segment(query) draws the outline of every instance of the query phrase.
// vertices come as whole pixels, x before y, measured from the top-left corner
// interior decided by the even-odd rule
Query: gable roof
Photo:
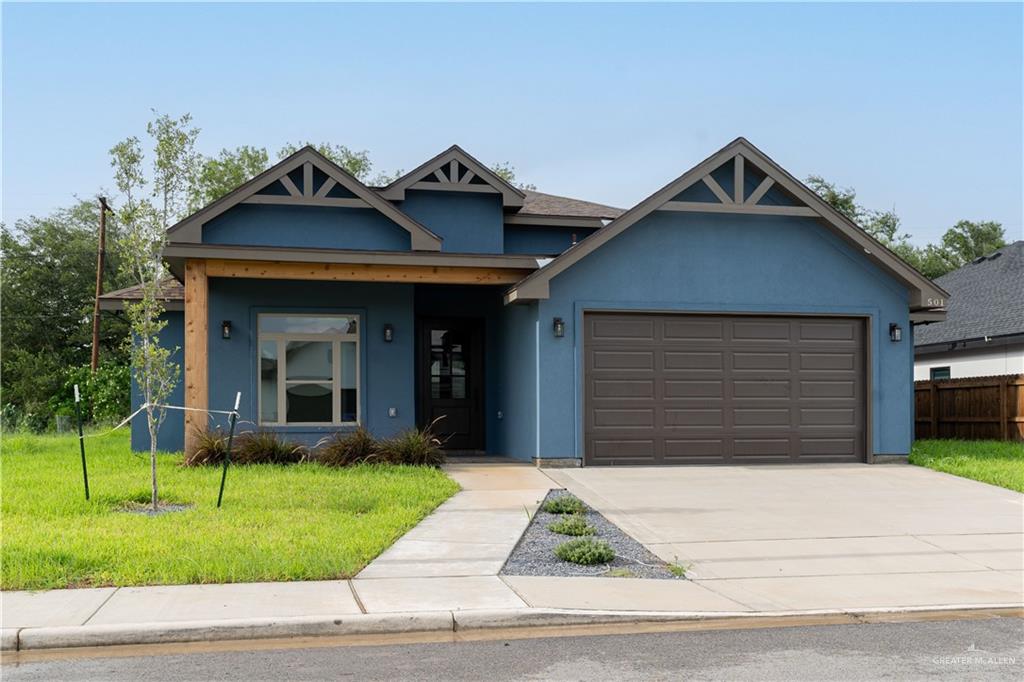
[[[581,217],[605,219],[613,219],[621,215],[625,210],[587,201],[530,190],[523,190],[525,197],[525,202],[518,215],[522,216],[526,214],[553,215],[569,217]]]
[[[508,290],[505,297],[506,302],[548,298],[550,280],[656,210],[736,213],[758,215],[791,215],[819,218],[841,236],[864,251],[866,256],[907,286],[910,293],[910,309],[942,309],[949,294],[881,244],[848,218],[837,211],[744,138],[739,137],[608,224],[587,237]],[[720,171],[729,163],[733,163],[733,194],[727,193],[711,174]],[[748,163],[765,176],[760,184],[747,194],[744,171]],[[706,190],[705,195],[695,195],[696,200],[681,200],[690,188]],[[768,196],[772,190],[786,202]]]
[[[1024,255],[1024,241],[1017,241],[938,278],[935,282],[950,292],[951,297],[945,321],[914,328],[914,342],[916,347],[977,339],[1024,334]]]
[[[380,195],[387,199],[397,201],[404,200],[406,190],[411,188],[445,191],[482,192],[497,193],[501,195],[503,207],[517,209],[524,205],[525,193],[504,180],[457,145],[452,146],[394,181],[386,187],[380,190]]]
[[[231,192],[182,220],[167,230],[170,241],[182,243],[200,243],[202,225],[242,202],[265,203],[284,203],[294,205],[367,207],[375,209],[409,233],[413,250],[440,251],[441,238],[400,210],[338,165],[307,145]],[[313,186],[313,169],[318,169],[328,177],[316,190]],[[328,195],[335,186],[344,187],[348,196],[344,198],[333,198]],[[267,189],[276,183],[281,183],[285,194],[266,194]],[[302,168],[301,183],[295,183],[288,175]]]

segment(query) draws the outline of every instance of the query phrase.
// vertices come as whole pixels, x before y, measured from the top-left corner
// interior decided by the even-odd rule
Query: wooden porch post
[[[185,266],[185,297],[184,364],[185,408],[206,409],[208,405],[208,283],[205,260],[187,259]],[[207,415],[200,412],[186,411],[184,419],[185,429],[185,450],[190,453],[194,446],[196,430],[205,428],[207,423]]]

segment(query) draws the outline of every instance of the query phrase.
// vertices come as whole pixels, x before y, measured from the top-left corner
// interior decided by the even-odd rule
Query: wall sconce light
[[[900,326],[895,323],[890,323],[889,328],[890,340],[895,343],[896,342],[900,342],[902,339],[902,330]]]
[[[389,323],[384,325],[383,330],[383,338],[384,342],[389,343],[393,341],[394,334],[394,330],[393,325]]]
[[[564,337],[565,333],[565,324],[563,319],[559,317],[555,317],[553,320],[553,330],[555,338],[560,338]]]
[[[225,320],[221,322],[222,332],[222,339],[231,339],[231,334],[232,324],[230,320]]]

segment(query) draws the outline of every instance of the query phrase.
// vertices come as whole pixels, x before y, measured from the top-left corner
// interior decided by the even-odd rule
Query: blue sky
[[[540,190],[629,207],[737,136],[744,135],[801,179],[812,172],[857,189],[862,204],[896,209],[917,244],[934,239],[960,218],[1000,220],[1013,240],[1022,236],[1022,5],[272,5],[47,5],[6,3],[3,8],[3,221],[48,211],[111,186],[107,149],[128,134],[142,135],[152,108],[175,115],[190,111],[201,128],[201,152],[250,143],[276,150],[287,141],[330,141],[369,151],[380,170],[409,169],[455,142],[486,163],[509,161]]]

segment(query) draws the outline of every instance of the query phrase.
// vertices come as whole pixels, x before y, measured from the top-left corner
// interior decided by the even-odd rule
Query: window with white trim
[[[360,369],[359,364],[359,319],[357,315],[259,314],[258,319],[259,405],[259,421],[261,425],[336,425],[355,424],[359,422]]]

